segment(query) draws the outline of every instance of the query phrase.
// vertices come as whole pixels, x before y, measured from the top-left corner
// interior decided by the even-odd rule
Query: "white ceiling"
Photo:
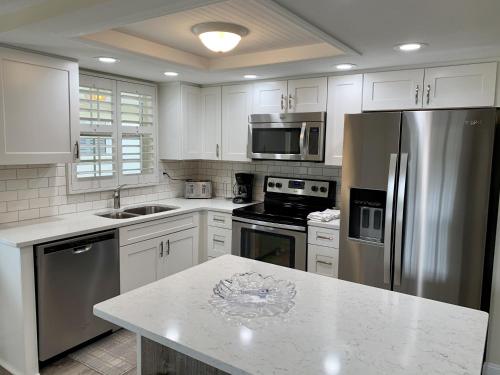
[[[242,54],[318,43],[322,43],[322,40],[283,17],[266,9],[262,3],[254,0],[231,0],[217,3],[132,24],[116,29],[119,31],[202,56],[213,58],[221,55],[207,49],[191,31],[191,27],[199,23],[216,21],[240,24],[250,30],[249,34],[243,38],[235,50],[228,52],[223,56],[230,56],[236,54]]]
[[[64,5],[58,0],[0,0],[0,42],[8,43],[79,59],[82,67],[157,81],[167,81],[162,72],[168,70],[178,71],[182,80],[203,83],[238,81],[244,73],[253,73],[265,78],[333,72],[332,65],[342,62],[354,62],[361,70],[405,65],[494,58],[500,57],[500,1],[496,0],[371,0],[275,0],[281,5],[320,29],[361,53],[357,56],[326,58],[303,62],[296,62],[250,68],[211,72],[168,63],[157,59],[78,40],[77,36],[112,29],[121,28],[149,19],[192,9],[219,1],[211,0],[73,0]],[[407,41],[420,41],[428,43],[428,47],[416,53],[404,54],[394,50],[393,45]],[[121,62],[113,66],[97,63],[94,57],[104,54],[116,56]]]

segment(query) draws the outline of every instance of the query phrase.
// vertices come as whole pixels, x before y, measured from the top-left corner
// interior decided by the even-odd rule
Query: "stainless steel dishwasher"
[[[44,361],[114,328],[111,324],[93,315],[93,305],[118,295],[119,291],[119,255],[118,236],[116,231],[112,230],[35,246],[37,291],[38,347],[40,361]]]

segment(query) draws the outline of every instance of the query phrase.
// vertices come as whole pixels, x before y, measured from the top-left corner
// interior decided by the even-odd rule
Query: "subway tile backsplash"
[[[67,194],[66,167],[63,163],[55,165],[28,165],[0,166],[0,223],[5,223],[38,218],[112,207],[112,191]],[[311,178],[337,181],[337,203],[339,199],[341,172],[340,167],[329,167],[315,163],[268,161],[238,162],[214,161],[164,161],[159,164],[161,169],[166,170],[171,177],[183,179],[189,178],[210,179],[213,183],[214,195],[218,197],[230,197],[234,183],[234,174],[238,172],[246,172],[255,174],[254,185],[254,200],[262,200],[264,175],[274,175],[301,178]],[[157,200],[184,196],[184,184],[182,180],[172,180],[162,175],[160,169],[160,185],[126,189],[122,190],[122,206]]]

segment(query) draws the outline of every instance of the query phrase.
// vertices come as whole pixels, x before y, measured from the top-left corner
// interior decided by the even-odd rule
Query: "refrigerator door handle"
[[[384,284],[390,284],[391,280],[391,249],[393,208],[395,185],[396,173],[398,154],[390,154],[389,169],[387,188],[386,210],[385,215],[384,251]]]
[[[407,175],[408,157],[408,153],[402,153],[401,155],[397,197],[395,235],[394,271],[394,286],[401,286],[402,268],[402,259],[403,237],[403,229],[404,211]]]

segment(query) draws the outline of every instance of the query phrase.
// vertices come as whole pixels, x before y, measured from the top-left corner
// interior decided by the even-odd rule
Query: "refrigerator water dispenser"
[[[384,191],[365,189],[351,188],[350,197],[349,238],[379,243],[383,243],[384,229],[384,223],[386,196],[386,192]]]

